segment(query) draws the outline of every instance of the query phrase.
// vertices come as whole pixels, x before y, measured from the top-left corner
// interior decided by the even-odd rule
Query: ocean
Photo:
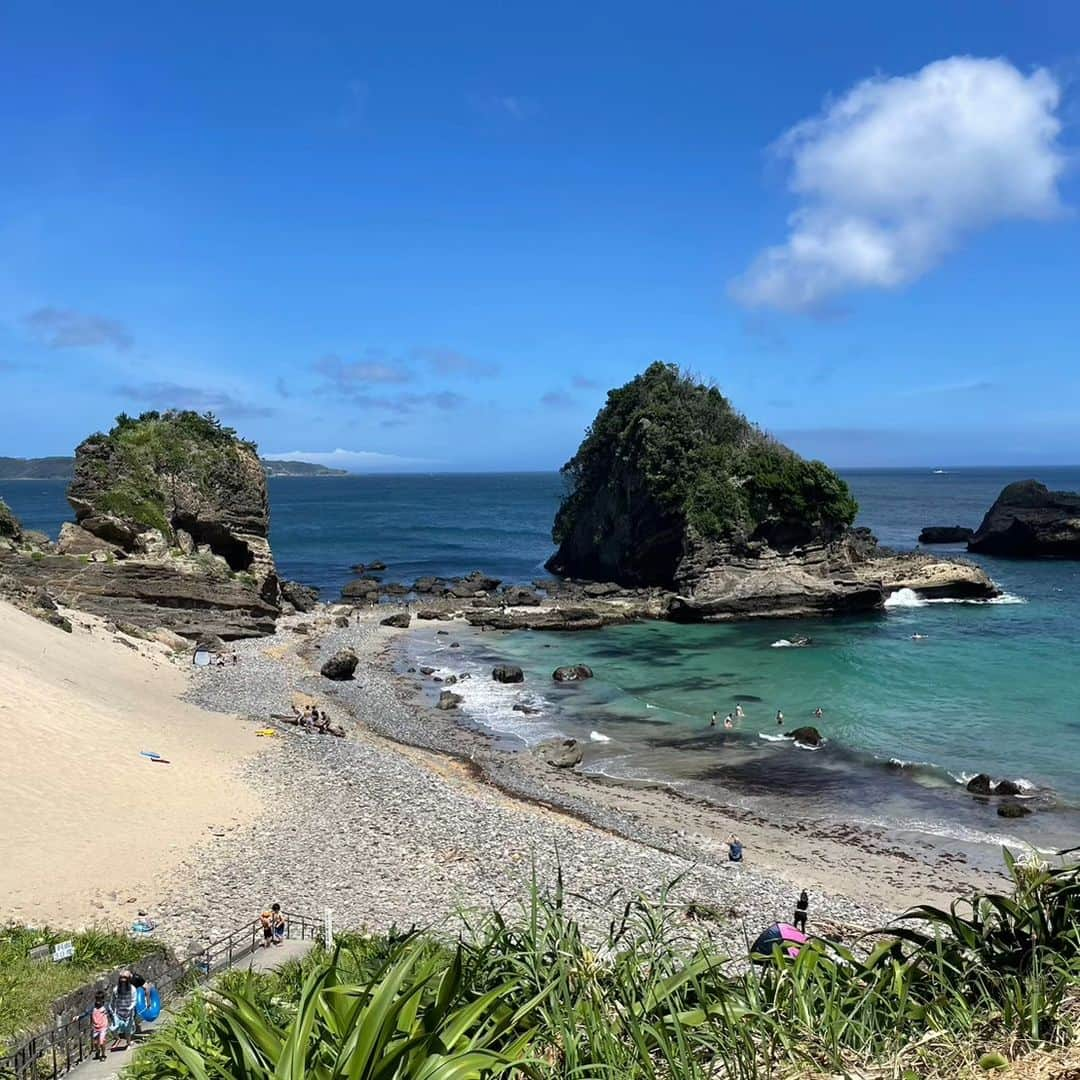
[[[881,614],[854,618],[699,626],[647,623],[571,635],[465,633],[452,654],[432,629],[413,636],[408,663],[431,662],[477,672],[465,704],[468,718],[518,746],[559,731],[588,742],[585,769],[618,777],[667,782],[689,793],[736,804],[774,818],[857,823],[889,829],[909,843],[980,845],[995,853],[1000,842],[1029,843],[1048,850],[1080,843],[1080,692],[1075,655],[1080,638],[1080,563],[977,558],[1006,594],[994,603],[929,603],[898,596]],[[352,564],[380,559],[388,564],[387,580],[410,581],[423,574],[457,575],[479,568],[511,582],[543,576],[542,562],[551,553],[550,524],[563,487],[557,474],[530,474],[271,479],[272,544],[282,576],[318,585],[329,599],[351,575]],[[925,524],[976,525],[1004,484],[1033,475],[1055,489],[1080,490],[1080,467],[1031,469],[861,470],[844,473],[860,504],[860,521],[889,546],[911,549]],[[68,514],[61,481],[0,482],[0,493],[28,527],[54,534]],[[998,818],[995,803],[970,797],[962,782],[978,771],[1022,781],[1034,813],[1021,821]],[[777,736],[776,709],[785,713],[785,729],[813,722],[828,740],[820,751],[802,750]],[[492,685],[487,671],[498,659],[520,663],[527,673],[524,690]],[[554,666],[582,662],[597,675],[581,685],[556,686],[549,677]],[[713,710],[722,717],[739,703],[747,714],[732,732],[708,726]],[[510,709],[513,702],[527,701],[542,711],[529,716]],[[787,648],[781,643],[801,635],[813,639],[809,648]]]

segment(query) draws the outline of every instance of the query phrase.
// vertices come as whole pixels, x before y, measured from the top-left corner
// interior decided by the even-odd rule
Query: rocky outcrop
[[[585,680],[593,677],[593,670],[586,665],[580,664],[569,666],[562,666],[554,670],[552,677],[555,682],[572,682]]]
[[[456,693],[448,690],[441,690],[436,706],[440,710],[447,711],[456,709],[464,699],[462,695]]]
[[[317,605],[319,597],[319,589],[313,586],[309,586],[293,581],[282,581],[281,586],[281,599],[291,604],[298,612],[305,613],[312,611]]]
[[[354,601],[373,603],[377,602],[380,586],[380,582],[376,579],[368,577],[362,577],[346,583],[342,588],[341,593],[342,598]]]
[[[395,628],[406,629],[410,626],[411,618],[409,611],[400,611],[385,617],[380,620],[380,625]]]
[[[1080,493],[1050,491],[1045,485],[1034,480],[1026,480],[1006,485],[967,545],[969,551],[985,554],[1021,558],[1051,558],[1080,559]]]
[[[14,514],[4,501],[0,498],[0,541],[10,541],[13,545],[21,541],[22,533],[21,524]]]
[[[340,650],[323,664],[320,670],[322,675],[326,678],[337,681],[343,681],[352,679],[359,662],[357,654],[350,648]]]
[[[31,587],[46,586],[66,604],[142,628],[164,627],[193,640],[212,634],[225,640],[272,633],[279,610],[280,589],[268,539],[269,522],[266,481],[254,447],[210,418],[187,412],[152,413],[133,419],[122,415],[109,433],[92,435],[78,447],[68,497],[77,521],[64,524],[55,551],[6,555],[2,572]]]
[[[918,543],[925,545],[964,543],[971,539],[974,531],[970,528],[954,525],[956,526],[929,526],[922,529],[918,538]]]
[[[813,748],[817,748],[824,744],[824,740],[817,728],[813,726],[808,725],[797,728],[790,733],[791,739],[796,743],[802,746]]]
[[[492,671],[492,677],[494,681],[506,684],[520,683],[524,681],[524,675],[522,670],[519,666],[513,665],[498,665]]]
[[[654,364],[642,375],[610,394],[574,457],[563,468],[570,488],[555,518],[553,537],[559,548],[546,567],[556,574],[594,581],[583,589],[587,601],[615,598],[627,587],[656,587],[673,592],[667,615],[688,621],[866,612],[881,607],[889,593],[905,587],[927,596],[990,597],[997,591],[983,570],[965,563],[937,561],[924,553],[901,555],[880,550],[868,530],[851,528],[857,507],[845,483],[822,463],[805,460],[752,426],[713,388],[703,386],[667,365]],[[521,620],[503,619],[484,624],[511,626]]]

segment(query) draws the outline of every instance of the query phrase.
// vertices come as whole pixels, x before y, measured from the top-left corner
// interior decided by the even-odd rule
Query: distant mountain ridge
[[[72,479],[75,457],[52,456],[39,458],[0,457],[0,480],[35,479]],[[323,477],[348,475],[347,471],[308,462],[260,459],[264,473],[269,477]]]

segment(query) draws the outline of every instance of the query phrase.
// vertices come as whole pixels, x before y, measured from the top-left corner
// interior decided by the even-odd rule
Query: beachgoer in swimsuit
[[[823,711],[821,707],[817,707],[814,712],[814,718],[821,719],[823,715]]]
[[[273,928],[273,918],[271,910],[263,910],[260,915],[259,920],[262,931],[262,943],[261,947],[265,948],[270,946],[272,942]]]
[[[743,708],[741,704],[737,704],[735,708],[735,712],[734,714],[736,719],[741,719],[745,716]]]
[[[776,716],[776,721],[777,725],[782,725],[784,721],[783,712],[778,708]]]
[[[724,724],[725,729],[731,730],[733,727],[733,717],[731,713],[730,713],[725,717]]]
[[[710,727],[715,727],[717,722],[717,718],[718,714],[715,710],[712,714],[710,722]]]

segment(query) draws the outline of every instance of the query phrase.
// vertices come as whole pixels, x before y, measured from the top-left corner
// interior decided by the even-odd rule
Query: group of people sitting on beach
[[[139,1018],[138,990],[143,989],[144,1002],[148,1001],[153,985],[137,973],[125,969],[119,973],[116,985],[107,1002],[105,991],[96,992],[91,1015],[93,1057],[97,1060],[103,1060],[107,1057],[106,1045],[110,1031],[114,1034],[113,1050],[125,1050],[130,1046],[136,1032]]]
[[[328,733],[331,727],[331,721],[325,711],[321,711],[312,704],[303,707],[293,706],[293,712],[297,719],[298,726],[323,734]]]

